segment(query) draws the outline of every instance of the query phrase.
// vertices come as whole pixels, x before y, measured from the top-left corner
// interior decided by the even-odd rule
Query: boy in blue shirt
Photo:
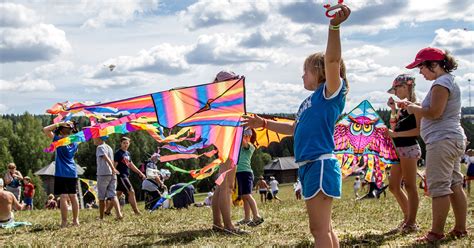
[[[77,195],[77,189],[78,177],[74,157],[78,148],[78,143],[73,143],[68,145],[57,147],[55,154],[55,176],[54,189],[55,195],[60,195],[61,223],[61,227],[67,227],[68,222],[67,219],[68,212],[67,205],[68,207],[67,200],[69,199],[72,205],[73,219],[73,225],[79,226],[79,205]],[[77,131],[77,130],[73,122],[62,122],[50,125],[43,128],[43,132],[50,138],[56,141],[66,137]]]

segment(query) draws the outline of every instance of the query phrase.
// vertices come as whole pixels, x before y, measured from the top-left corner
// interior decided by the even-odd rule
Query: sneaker
[[[264,221],[263,217],[259,217],[258,219],[250,221],[247,225],[251,227],[254,227],[259,225],[263,223]]]
[[[241,219],[243,220],[240,220],[235,224],[239,226],[243,225],[247,225],[253,221],[249,220]]]

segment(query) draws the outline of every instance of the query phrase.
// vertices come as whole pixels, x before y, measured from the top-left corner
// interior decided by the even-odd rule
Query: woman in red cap
[[[389,189],[395,197],[404,215],[404,221],[396,228],[405,233],[416,231],[419,229],[416,223],[416,218],[419,202],[418,194],[416,185],[417,167],[417,163],[421,156],[421,149],[418,143],[417,138],[420,132],[420,119],[413,114],[409,114],[406,109],[400,109],[397,111],[394,99],[390,96],[388,104],[391,109],[390,127],[389,134],[393,138],[400,160],[400,164],[392,166],[389,181]],[[406,99],[411,102],[416,102],[415,87],[415,78],[409,74],[400,74],[393,82],[392,86],[387,92],[393,94],[400,99]],[[400,186],[403,177],[405,192]]]
[[[420,133],[426,145],[426,173],[428,193],[432,198],[432,230],[418,240],[422,242],[433,242],[444,238],[444,228],[451,203],[455,218],[455,227],[449,232],[449,236],[462,237],[467,235],[466,227],[467,205],[466,196],[462,187],[463,181],[463,175],[460,171],[460,162],[466,146],[466,137],[460,123],[461,109],[461,95],[460,88],[451,72],[457,69],[457,64],[455,60],[448,52],[435,48],[424,48],[418,52],[414,61],[405,68],[409,69],[418,68],[426,80],[434,81],[428,93],[420,106],[413,103],[406,105],[407,111],[421,117]]]

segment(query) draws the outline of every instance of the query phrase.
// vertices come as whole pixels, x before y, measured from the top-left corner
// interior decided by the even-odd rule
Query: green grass
[[[304,202],[295,200],[291,185],[281,187],[279,195],[284,201],[261,204],[256,197],[261,214],[265,217],[265,222],[260,226],[254,228],[246,227],[252,233],[247,236],[234,236],[211,232],[211,209],[191,207],[183,210],[162,210],[137,217],[133,215],[129,205],[125,207],[125,219],[119,223],[110,217],[101,222],[96,220],[99,210],[84,210],[80,212],[81,227],[59,228],[59,211],[42,210],[16,213],[16,220],[33,222],[33,226],[11,230],[0,230],[0,246],[10,245],[19,246],[60,245],[77,246],[81,245],[96,246],[189,246],[295,246],[304,247],[312,245],[312,237],[309,232],[308,223]],[[420,193],[420,206],[418,220],[422,230],[418,233],[407,235],[391,235],[387,233],[399,223],[402,217],[393,196],[388,192],[386,198],[375,200],[354,201],[352,194],[352,179],[350,178],[344,182],[343,198],[335,201],[333,212],[333,224],[342,246],[350,247],[371,246],[411,246],[415,238],[428,230],[430,226],[431,216],[430,208],[431,200]],[[442,241],[441,246],[462,247],[474,247],[474,193],[470,193],[469,202],[468,224],[470,236],[457,240]],[[243,209],[233,208],[233,218],[236,222],[243,216]],[[453,226],[453,216],[451,211],[447,222],[446,231]],[[200,201],[204,196],[198,196]]]

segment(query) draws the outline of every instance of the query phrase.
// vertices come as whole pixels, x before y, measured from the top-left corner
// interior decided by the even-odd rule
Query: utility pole
[[[472,106],[471,103],[471,79],[468,79],[468,89],[469,93],[468,91],[469,96],[468,94],[469,100],[469,109],[470,111]]]

